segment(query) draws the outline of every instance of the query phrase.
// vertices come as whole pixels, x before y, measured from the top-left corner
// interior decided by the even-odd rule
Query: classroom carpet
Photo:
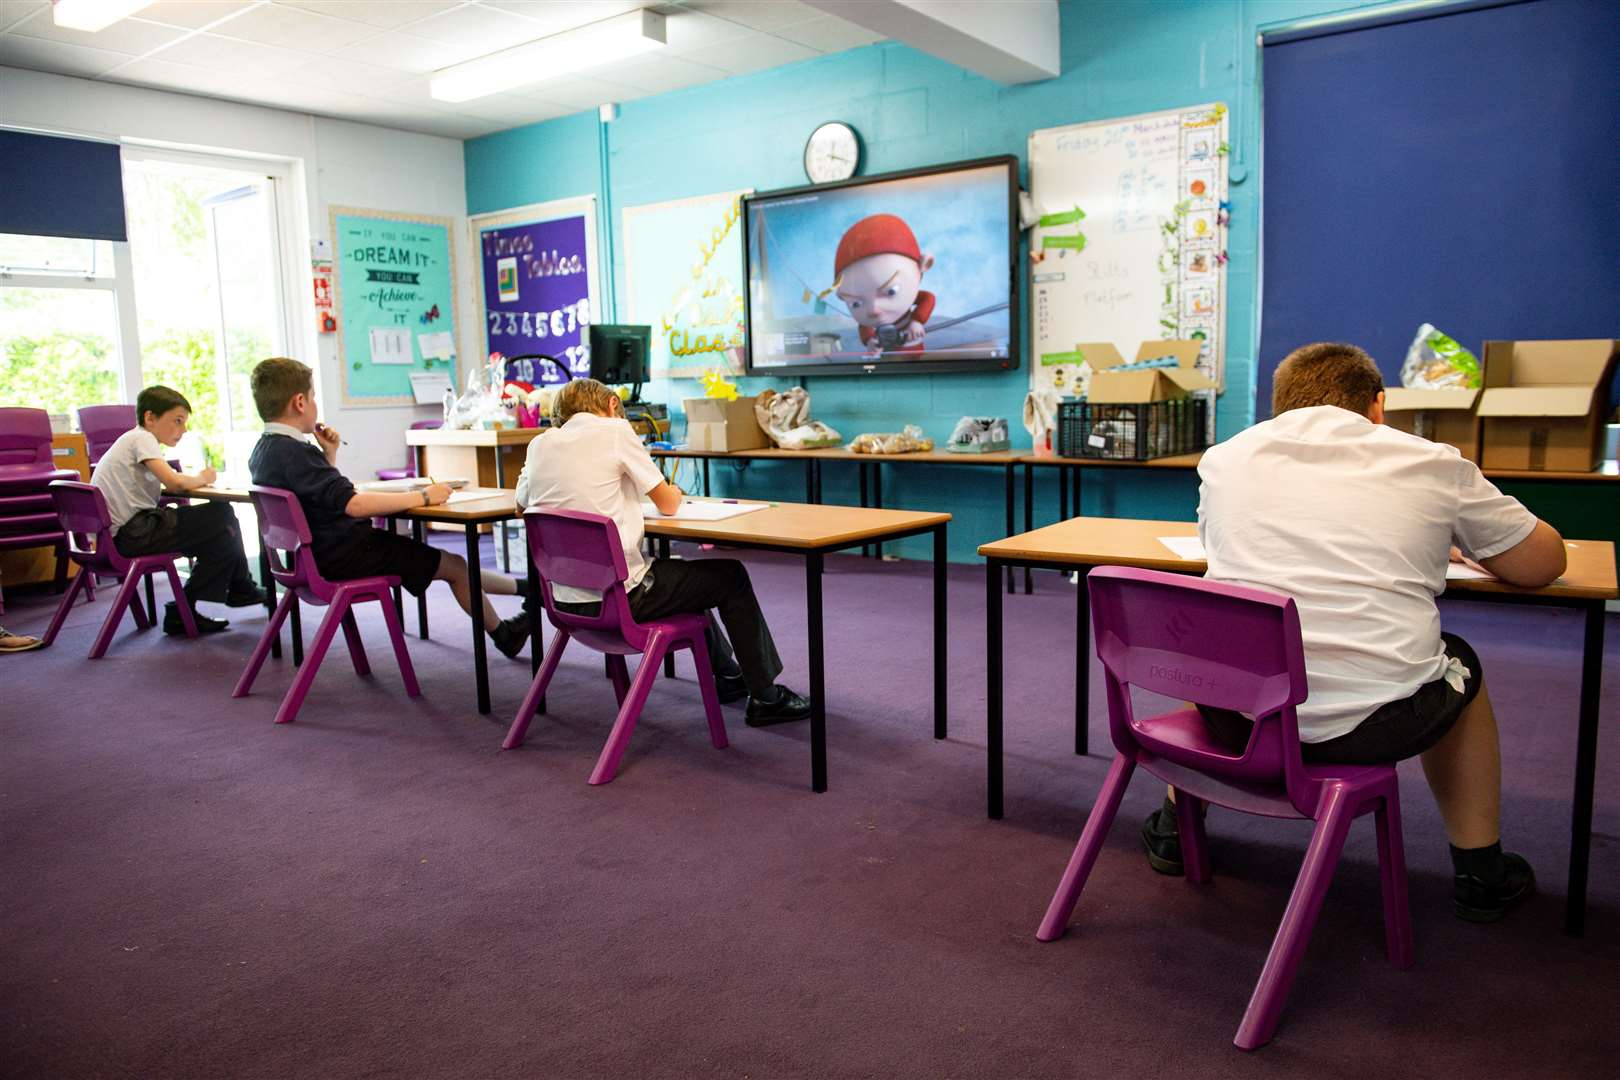
[[[359,615],[374,674],[357,678],[338,641],[295,724],[272,723],[292,662],[269,660],[250,698],[228,697],[265,616],[235,611],[231,632],[191,642],[125,626],[102,661],[84,659],[113,590],[76,609],[54,648],[0,658],[0,1075],[14,1077],[265,1078],[310,1077],[1570,1077],[1615,1075],[1620,991],[1620,618],[1609,616],[1588,932],[1581,940],[1562,934],[1581,624],[1575,613],[1483,604],[1443,603],[1444,623],[1477,646],[1504,731],[1506,844],[1534,863],[1542,892],[1499,925],[1469,925],[1451,915],[1447,844],[1416,763],[1400,768],[1417,964],[1403,973],[1385,962],[1372,820],[1357,821],[1274,1042],[1252,1054],[1230,1044],[1301,863],[1308,825],[1210,812],[1214,880],[1202,887],[1151,872],[1137,844],[1141,820],[1163,795],[1145,775],[1134,782],[1065,938],[1042,944],[1033,935],[1109,763],[1101,678],[1093,678],[1090,756],[1072,754],[1073,587],[1056,574],[1038,573],[1036,595],[1007,597],[1006,819],[985,818],[984,570],[950,568],[950,738],[932,739],[930,568],[851,557],[830,558],[826,577],[829,792],[810,792],[808,724],[751,729],[728,707],[729,750],[711,748],[688,658],[656,687],[614,783],[586,786],[615,709],[598,654],[571,650],[522,749],[499,749],[530,669],[491,652],[494,714],[476,713],[468,623],[442,585],[430,589],[430,641],[409,640],[424,697],[407,699],[375,607]],[[744,553],[796,689],[807,690],[803,562],[790,556]],[[15,632],[42,634],[56,598],[9,589],[4,623]]]

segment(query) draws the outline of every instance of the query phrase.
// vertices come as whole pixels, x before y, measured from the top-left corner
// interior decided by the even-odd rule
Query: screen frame
[[[750,376],[929,374],[1017,370],[1021,364],[1021,285],[1019,198],[1019,158],[1013,153],[940,164],[820,184],[810,184],[750,194],[743,197],[743,288],[745,343],[745,373]],[[1005,167],[1008,179],[1008,356],[1004,358],[934,358],[924,351],[922,359],[755,365],[752,344],[752,269],[748,238],[751,230],[750,205],[754,202],[946,173],[981,169],[991,166]]]

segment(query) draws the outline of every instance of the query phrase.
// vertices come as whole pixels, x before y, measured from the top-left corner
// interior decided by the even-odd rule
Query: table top
[[[1025,454],[1019,458],[1022,464],[1067,467],[1114,467],[1180,469],[1196,469],[1201,461],[1203,451],[1193,453],[1170,456],[1141,461],[1094,458],[1077,458],[1046,455]]]
[[[1191,522],[1126,519],[1076,518],[980,546],[977,553],[988,558],[1082,566],[1117,565],[1178,572],[1203,573],[1206,562],[1179,558],[1160,542],[1158,537],[1197,536],[1197,525]],[[1447,591],[1600,600],[1617,598],[1615,554],[1611,541],[1567,541],[1568,569],[1557,581],[1538,589],[1519,588],[1492,578],[1448,581]]]
[[[497,446],[524,445],[552,429],[548,428],[508,428],[484,430],[408,429],[405,433],[405,443],[409,446]]]
[[[169,497],[194,498],[212,501],[234,503],[251,503],[251,497],[246,488],[225,487],[217,485],[181,491],[181,490],[164,489],[164,495]]]
[[[1601,463],[1598,469],[1584,472],[1493,469],[1482,470],[1488,479],[1551,481],[1620,481],[1620,462],[1609,460]]]
[[[805,459],[859,461],[919,461],[942,464],[981,465],[1011,465],[1023,460],[1018,452],[1008,451],[989,453],[959,453],[941,450],[891,454],[857,454],[841,446],[798,450],[773,448],[733,451],[698,450],[683,448],[650,450],[654,456],[697,458],[716,458],[782,460],[801,460]]]

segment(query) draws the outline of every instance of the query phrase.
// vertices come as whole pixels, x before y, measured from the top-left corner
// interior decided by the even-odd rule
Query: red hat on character
[[[876,214],[863,219],[849,228],[839,243],[835,257],[835,280],[840,279],[844,271],[850,264],[873,255],[886,254],[899,254],[921,263],[922,254],[914,234],[904,220],[892,214]]]

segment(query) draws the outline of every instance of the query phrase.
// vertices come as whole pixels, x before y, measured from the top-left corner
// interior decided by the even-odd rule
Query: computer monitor
[[[590,377],[608,385],[630,385],[638,387],[648,379],[648,361],[651,333],[651,325],[594,324],[589,327]]]

